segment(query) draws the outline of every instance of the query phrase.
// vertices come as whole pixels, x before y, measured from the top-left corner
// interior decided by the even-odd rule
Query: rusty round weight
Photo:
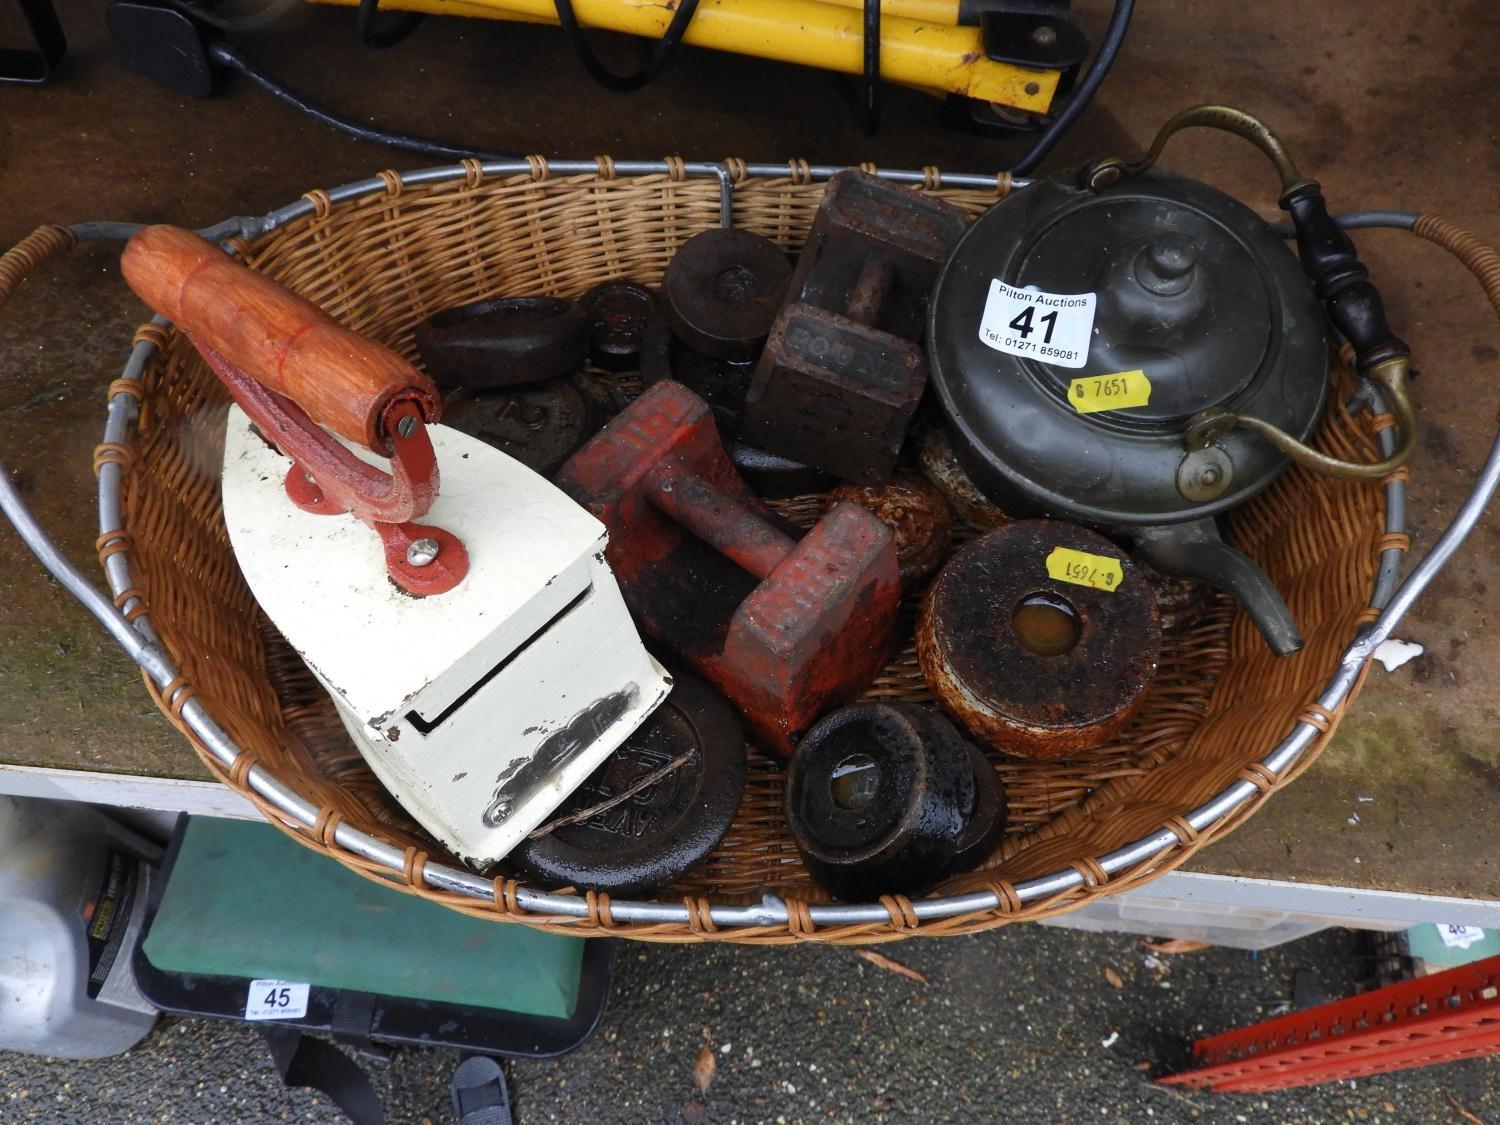
[[[1005,513],[982,493],[955,459],[948,433],[940,420],[928,418],[915,429],[917,462],[922,472],[964,522],[981,530],[1000,526],[1009,521]]]
[[[742,229],[714,228],[692,236],[678,250],[668,264],[663,280],[663,293],[674,333],[688,346],[708,356],[724,359],[749,359],[768,334],[781,305],[791,273],[791,265],[785,254],[769,240]]]
[[[588,317],[588,353],[591,363],[600,369],[615,372],[637,369],[647,328],[658,311],[658,299],[648,287],[629,280],[611,280],[600,283],[584,294],[580,301]]]
[[[1059,521],[1015,521],[977,538],[953,556],[928,589],[918,622],[917,651],[923,675],[942,707],[974,735],[1005,753],[1024,758],[1055,759],[1097,747],[1117,733],[1141,704],[1155,672],[1162,641],[1154,587],[1126,554],[1098,533]],[[1073,569],[1104,575],[1119,565],[1119,582],[1101,576],[1109,589],[1051,577],[1048,560],[1058,548],[1092,557],[1096,563],[1074,559]],[[1062,573],[1064,560],[1059,556],[1052,569]]]
[[[1008,824],[1008,805],[1003,784],[994,767],[982,749],[971,741],[966,740],[975,779],[975,798],[974,807],[957,843],[957,851],[947,873],[954,874],[975,870],[993,854],[1003,838]]]
[[[611,800],[686,753],[686,761],[668,774],[623,801],[575,823],[561,825],[545,835],[526,839],[507,859],[524,877],[546,887],[570,886],[620,895],[645,893],[668,886],[703,859],[722,841],[738,812],[745,778],[745,736],[731,705],[704,681],[673,671],[674,685],[665,702],[552,814],[554,822]]]
[[[950,869],[965,828],[975,809],[975,775],[966,742],[946,719],[930,707],[908,703],[860,703],[834,711],[810,728],[799,744],[788,768],[785,814],[794,840],[814,880],[836,897],[850,901],[873,900],[888,893],[917,894],[939,880]]]
[[[444,401],[442,423],[486,442],[544,476],[551,477],[577,448],[604,426],[613,412],[609,391],[589,375],[577,374],[523,386],[480,392],[456,392]]]
[[[586,363],[589,347],[589,318],[579,302],[552,297],[531,296],[492,298],[438,312],[417,326],[413,336],[424,368],[443,390],[487,390],[535,382],[577,371]]]
[[[844,499],[865,508],[891,527],[895,542],[903,587],[908,587],[931,574],[947,555],[953,524],[952,514],[943,496],[925,480],[913,474],[903,473],[883,485],[844,484],[833,490],[830,496],[830,504]]]
[[[1214,601],[1214,589],[1205,583],[1185,577],[1163,574],[1143,563],[1137,563],[1154,588],[1163,633],[1179,632],[1191,627],[1202,618]]]

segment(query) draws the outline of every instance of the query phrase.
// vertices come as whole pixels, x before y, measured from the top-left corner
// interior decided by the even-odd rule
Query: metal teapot
[[[1388,331],[1378,296],[1347,237],[1327,213],[1318,186],[1300,176],[1277,137],[1261,121],[1230,107],[1198,106],[1171,119],[1141,162],[1110,157],[1033,184],[1000,201],[972,224],[942,270],[931,299],[927,337],[932,379],[959,461],[981,489],[1010,513],[1063,517],[1121,535],[1157,570],[1205,580],[1237,597],[1274,651],[1284,655],[1302,647],[1297,627],[1273,582],[1250,558],[1222,540],[1215,518],[1267,487],[1293,460],[1344,476],[1379,477],[1407,460],[1415,442],[1415,420],[1406,389],[1408,350]],[[1226,129],[1251,140],[1274,161],[1282,177],[1282,204],[1293,216],[1302,263],[1256,213],[1216,188],[1151,167],[1171,134],[1194,124]],[[1358,370],[1377,384],[1400,429],[1400,449],[1384,462],[1363,464],[1337,461],[1306,445],[1322,416],[1328,391],[1330,324],[1354,346]]]

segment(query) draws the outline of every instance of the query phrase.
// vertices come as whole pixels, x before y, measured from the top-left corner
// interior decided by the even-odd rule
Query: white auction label
[[[307,1013],[310,984],[263,979],[250,981],[245,1010],[245,1020],[274,1020],[302,1018]]]
[[[1486,931],[1479,927],[1460,925],[1442,924],[1437,927],[1440,936],[1445,945],[1451,948],[1458,948],[1465,949],[1483,939]]]
[[[993,278],[979,327],[979,339],[989,347],[1006,353],[1033,358],[1048,364],[1071,368],[1082,368],[1087,362],[1096,305],[1096,293],[1067,295],[1045,293],[1034,288],[1018,289]]]

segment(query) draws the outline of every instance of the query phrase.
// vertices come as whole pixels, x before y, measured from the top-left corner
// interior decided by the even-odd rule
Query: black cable
[[[210,56],[214,61],[239,72],[272,96],[321,122],[358,139],[381,144],[426,156],[447,159],[460,159],[472,157],[484,160],[516,159],[515,155],[469,148],[407,134],[394,133],[358,123],[315,104],[243,58],[226,42],[217,39],[208,46]]]
[[[642,67],[632,74],[618,75],[607,69],[592,50],[576,17],[571,0],[554,0],[558,21],[573,51],[586,72],[601,86],[618,93],[630,93],[646,85],[660,73],[680,44],[696,10],[698,0],[681,0],[663,36],[651,44]]]
[[[356,33],[361,43],[372,48],[383,49],[393,46],[407,38],[425,20],[425,12],[406,12],[397,14],[384,29],[377,30],[375,24],[380,0],[360,0],[356,16]]]
[[[879,57],[881,17],[880,0],[862,0],[862,33],[863,37],[862,80],[857,83],[848,75],[828,71],[828,78],[841,97],[846,101],[867,136],[875,136],[880,124],[880,61]]]
[[[864,127],[867,135],[874,136],[878,130],[880,122],[880,85],[881,0],[864,0],[863,46],[864,86]]]
[[[1028,151],[1010,170],[1013,174],[1022,175],[1029,173],[1047,156],[1091,101],[1115,60],[1123,43],[1134,10],[1134,0],[1116,0],[1104,37],[1087,72],[1077,86],[1067,105],[1057,114]]]

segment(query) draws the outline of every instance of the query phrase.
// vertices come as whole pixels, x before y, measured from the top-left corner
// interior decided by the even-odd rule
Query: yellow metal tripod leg
[[[684,36],[684,43],[856,75],[863,72],[862,12],[819,0],[701,0]],[[1047,113],[1060,75],[1055,71],[1028,69],[986,59],[979,28],[943,26],[894,17],[882,18],[880,60],[881,77],[896,83],[934,88],[1037,113]],[[675,10],[669,0],[573,0],[580,25],[660,39]],[[553,0],[503,0],[503,6],[484,0],[382,0],[381,8],[489,18],[555,22]],[[358,0],[317,0],[351,5]]]

